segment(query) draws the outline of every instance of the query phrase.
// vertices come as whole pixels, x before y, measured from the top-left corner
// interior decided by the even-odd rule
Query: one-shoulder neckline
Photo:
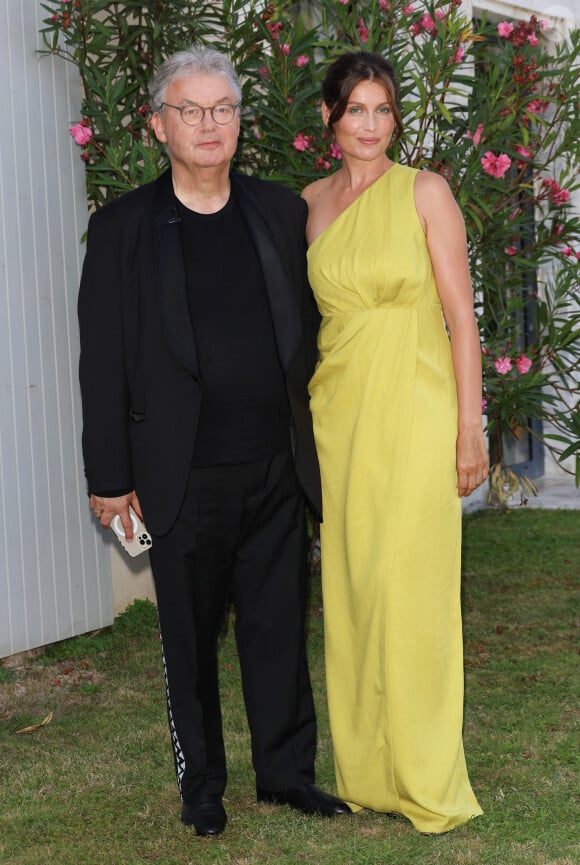
[[[366,194],[376,186],[396,167],[401,165],[398,163],[394,162],[370,184],[343,210],[320,232],[308,246],[308,250],[311,250],[316,243],[352,209]]]

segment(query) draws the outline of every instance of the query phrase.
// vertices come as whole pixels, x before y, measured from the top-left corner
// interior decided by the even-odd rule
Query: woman
[[[460,600],[461,496],[469,495],[488,475],[488,461],[481,425],[481,362],[462,216],[442,177],[394,164],[384,152],[402,131],[397,82],[392,65],[379,56],[363,52],[343,54],[329,67],[323,85],[322,117],[343,153],[341,169],[304,189],[308,206],[309,277],[323,318],[319,336],[319,363],[309,388],[322,474],[324,523],[321,529],[328,693],[339,795],[354,807],[403,814],[421,832],[442,833],[482,813],[469,784],[462,744],[463,669]]]

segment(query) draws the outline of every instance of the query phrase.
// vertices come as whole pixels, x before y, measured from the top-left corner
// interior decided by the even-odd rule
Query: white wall
[[[508,19],[515,20],[526,19],[535,14],[537,18],[546,19],[553,27],[547,31],[548,36],[554,35],[557,39],[557,34],[564,35],[567,29],[578,26],[578,22],[580,14],[580,0],[557,0],[553,3],[548,0],[503,0],[463,0],[463,6],[466,11],[471,8],[477,10],[485,10],[495,15],[499,16],[499,20]]]
[[[91,524],[85,493],[80,451],[80,417],[77,384],[78,351],[76,317],[76,297],[83,250],[79,242],[87,220],[83,163],[68,131],[69,123],[79,118],[80,87],[72,65],[36,56],[41,44],[39,30],[45,13],[37,0],[0,0],[0,86],[2,94],[2,123],[0,127],[0,658],[108,624],[113,618],[112,586],[108,549]]]

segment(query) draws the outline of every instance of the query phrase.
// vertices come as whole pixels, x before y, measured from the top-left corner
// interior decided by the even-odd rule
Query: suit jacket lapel
[[[242,214],[255,246],[262,265],[267,293],[273,321],[278,352],[283,369],[287,370],[298,349],[302,336],[302,328],[292,289],[285,272],[283,262],[273,239],[265,218],[255,198],[244,186],[243,177],[232,175],[231,180]]]
[[[155,239],[156,280],[158,288],[161,308],[169,346],[178,360],[192,372],[195,378],[199,378],[198,363],[187,295],[187,288],[181,240],[180,222],[172,190],[171,173],[168,172],[159,179],[155,205],[154,233]]]

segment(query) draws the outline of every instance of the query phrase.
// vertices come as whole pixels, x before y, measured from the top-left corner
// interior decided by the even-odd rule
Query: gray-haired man
[[[214,50],[194,47],[169,58],[153,77],[150,89],[155,136],[166,146],[172,168],[159,179],[119,199],[91,216],[79,301],[84,456],[92,509],[105,527],[117,513],[131,537],[130,505],[143,517],[153,540],[150,554],[156,589],[166,675],[168,712],[184,821],[203,836],[221,833],[227,821],[222,798],[227,780],[217,675],[217,643],[230,591],[236,611],[236,633],[259,802],[289,805],[305,812],[329,816],[349,811],[348,806],[314,786],[316,725],[303,636],[307,589],[304,502],[320,513],[320,484],[306,387],[314,365],[318,317],[306,278],[304,240],[305,204],[282,186],[229,172],[240,130],[240,86],[228,59]]]

